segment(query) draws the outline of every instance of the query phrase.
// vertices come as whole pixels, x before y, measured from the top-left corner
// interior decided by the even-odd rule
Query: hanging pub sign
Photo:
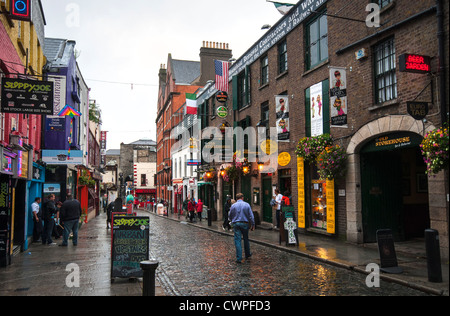
[[[407,110],[410,115],[416,120],[422,120],[428,115],[429,111],[429,107],[428,102],[407,102]]]
[[[53,115],[53,100],[54,94],[53,89],[54,87],[52,82],[30,80],[26,80],[15,78],[3,78],[1,85],[1,112],[6,113],[35,114],[33,115]]]
[[[224,103],[228,101],[228,93],[224,91],[218,91],[216,95],[216,100],[221,103]]]
[[[400,72],[404,72],[424,74],[431,72],[431,57],[427,56],[420,55],[414,54],[404,54],[399,57],[399,66]]]
[[[10,13],[9,17],[16,20],[31,21],[31,5],[32,1],[30,0],[10,0]]]
[[[216,109],[216,113],[218,117],[225,119],[228,115],[228,108],[225,106],[220,106]]]

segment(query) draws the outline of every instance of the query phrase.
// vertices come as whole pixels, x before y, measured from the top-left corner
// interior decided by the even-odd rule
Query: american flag
[[[216,81],[215,86],[217,90],[222,91],[228,92],[229,88],[229,62],[215,60],[215,65]]]

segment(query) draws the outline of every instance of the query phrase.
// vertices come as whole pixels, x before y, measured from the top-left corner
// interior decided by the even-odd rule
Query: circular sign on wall
[[[281,153],[278,158],[278,162],[280,166],[284,167],[290,164],[291,160],[291,155],[289,153],[285,152],[283,153]]]
[[[228,93],[224,91],[218,91],[216,95],[216,100],[221,103],[224,103],[228,101]]]
[[[217,116],[221,118],[226,118],[228,115],[228,108],[225,106],[219,106],[216,111]]]

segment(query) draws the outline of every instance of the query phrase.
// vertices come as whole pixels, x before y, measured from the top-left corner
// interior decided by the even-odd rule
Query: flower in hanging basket
[[[316,137],[306,137],[300,140],[296,150],[297,156],[304,158],[305,162],[309,163],[313,163],[317,158],[325,149],[327,147],[332,146],[333,142],[332,137],[328,134],[324,134]]]
[[[337,145],[326,147],[322,152],[317,158],[316,162],[317,162],[318,171],[319,175],[322,180],[330,180],[344,178],[347,170],[347,162],[348,156],[346,150]]]
[[[449,163],[449,140],[448,127],[442,127],[428,133],[420,146],[424,157],[424,160],[427,165],[427,175],[434,175],[445,169],[448,169]]]

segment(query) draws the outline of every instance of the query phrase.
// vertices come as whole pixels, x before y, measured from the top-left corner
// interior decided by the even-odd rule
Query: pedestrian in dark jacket
[[[63,242],[61,246],[68,246],[68,239],[71,232],[73,232],[73,245],[77,247],[78,241],[78,234],[79,222],[82,212],[81,205],[79,201],[73,198],[71,194],[67,194],[67,200],[63,204],[61,208],[60,213],[61,220],[64,224]]]
[[[231,231],[231,227],[229,219],[229,212],[231,208],[232,204],[231,201],[232,201],[231,197],[227,197],[227,200],[224,206],[224,221],[222,226],[223,230]]]
[[[43,210],[43,214],[44,228],[42,236],[42,243],[43,245],[47,244],[48,245],[57,245],[53,242],[52,237],[53,230],[55,223],[55,218],[57,211],[57,209],[55,203],[55,196],[54,194],[50,194],[47,199],[47,200],[44,204]]]

